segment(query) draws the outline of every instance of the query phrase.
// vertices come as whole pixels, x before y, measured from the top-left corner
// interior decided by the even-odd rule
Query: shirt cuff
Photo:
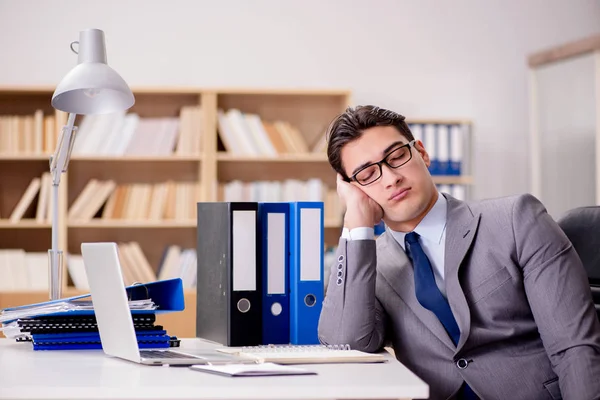
[[[351,241],[354,240],[365,240],[374,239],[374,228],[370,227],[360,227],[354,228],[351,230],[347,229],[349,228],[343,227],[341,238]]]

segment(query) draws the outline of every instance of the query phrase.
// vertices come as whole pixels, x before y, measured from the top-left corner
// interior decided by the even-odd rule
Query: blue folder
[[[290,343],[289,282],[289,229],[290,211],[289,204],[282,202],[276,203],[260,202],[259,207],[259,216],[261,247],[262,255],[263,282],[262,305],[263,309],[262,332],[262,338],[263,344],[286,344]],[[274,229],[273,233],[269,230],[269,226]],[[272,217],[270,225],[268,216]],[[279,259],[270,259],[274,256]],[[274,268],[270,272],[269,268]]]
[[[182,280],[179,278],[165,280],[133,285],[126,287],[126,292],[129,300],[134,300],[151,299],[156,304],[158,308],[153,310],[131,310],[131,314],[154,314],[181,311],[185,309],[185,304]],[[11,322],[19,318],[33,318],[43,316],[94,315],[94,309],[77,310],[79,309],[60,311],[52,310],[46,313],[41,307],[47,307],[56,306],[63,302],[73,302],[91,297],[90,293],[77,296],[22,306],[7,308],[1,311],[21,311],[24,313],[28,310],[33,308],[40,307],[38,312],[32,315],[20,316],[16,315],[14,319],[3,321],[4,324]]]
[[[324,229],[323,202],[290,202],[290,258],[289,262],[290,278],[290,343],[295,345],[306,344],[319,344],[318,335],[318,323],[324,297],[323,268],[324,238],[323,240]]]

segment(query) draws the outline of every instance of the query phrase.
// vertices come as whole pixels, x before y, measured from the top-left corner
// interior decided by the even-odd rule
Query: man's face
[[[384,222],[392,229],[398,231],[412,231],[437,200],[437,191],[427,168],[430,164],[430,159],[420,140],[411,148],[412,158],[405,164],[397,168],[391,168],[383,163],[381,169],[381,177],[374,182],[363,186],[353,180],[352,184],[360,189],[381,206],[384,212]],[[360,138],[346,144],[342,149],[341,154],[342,164],[347,176],[351,177],[360,169],[368,164],[378,162],[400,146],[409,142],[394,126],[379,126],[366,129]]]

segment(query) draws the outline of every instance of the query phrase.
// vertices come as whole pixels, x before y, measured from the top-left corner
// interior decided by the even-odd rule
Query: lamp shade
[[[101,30],[92,29],[80,32],[78,55],[78,65],[69,72],[58,85],[52,97],[52,107],[65,112],[84,115],[95,114],[103,114],[126,110],[134,104],[135,100],[130,88],[120,75],[106,64],[106,55],[104,34]],[[71,46],[74,52],[73,46],[75,42]]]

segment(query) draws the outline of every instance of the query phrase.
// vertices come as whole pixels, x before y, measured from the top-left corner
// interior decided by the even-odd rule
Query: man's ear
[[[427,167],[429,167],[431,163],[430,157],[426,150],[425,149],[423,143],[419,140],[417,140],[414,147],[420,155]]]

